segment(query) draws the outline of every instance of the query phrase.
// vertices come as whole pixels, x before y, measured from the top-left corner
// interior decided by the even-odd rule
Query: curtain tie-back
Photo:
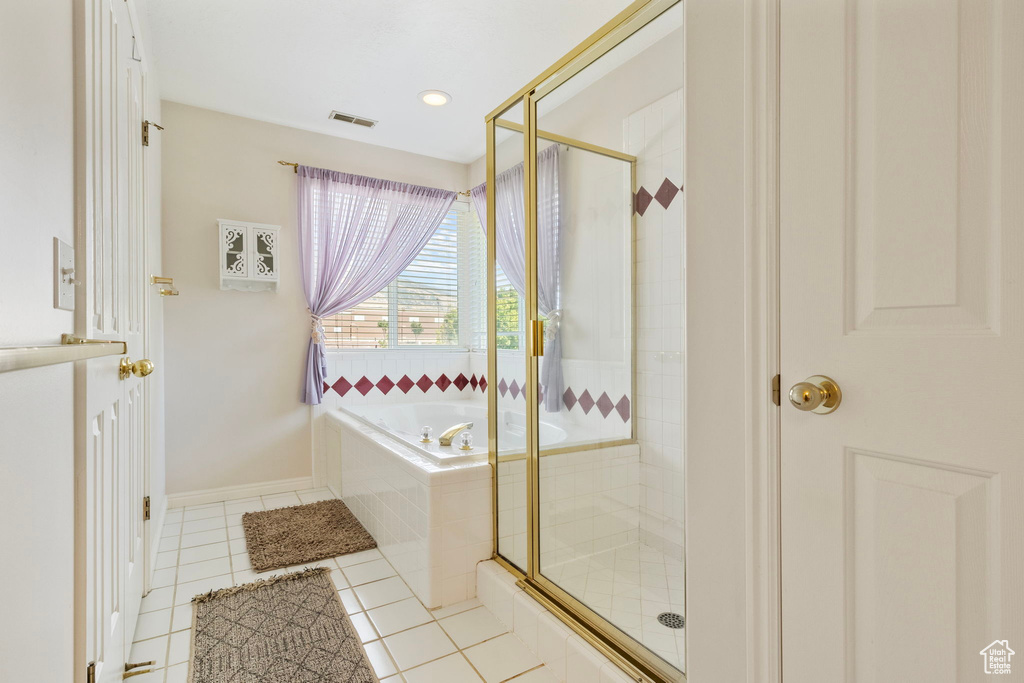
[[[325,342],[325,334],[323,326],[323,319],[310,311],[311,321],[311,337],[314,343],[320,344]]]
[[[562,313],[562,309],[552,309],[546,313],[547,323],[545,326],[545,340],[548,342],[552,342],[556,337],[559,330]]]

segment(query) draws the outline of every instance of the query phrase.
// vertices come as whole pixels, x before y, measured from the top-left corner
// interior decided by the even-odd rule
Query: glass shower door
[[[525,574],[528,567],[527,405],[526,305],[524,164],[523,103],[521,99],[489,125],[488,135],[493,167],[488,169],[487,191],[488,215],[479,217],[488,234],[496,222],[500,227],[494,241],[488,240],[490,270],[488,295],[490,299],[489,343],[495,347],[495,352],[489,355],[487,380],[490,384],[489,399],[494,402],[489,411],[496,484],[496,546],[498,555]]]
[[[529,313],[544,324],[543,356],[528,359],[536,364],[537,398],[529,411],[537,426],[537,457],[532,460],[537,503],[534,524],[536,563],[535,580],[586,618],[597,618],[627,638],[627,647],[667,671],[685,669],[685,604],[683,551],[682,350],[683,253],[682,192],[682,70],[665,69],[665,64],[683,64],[682,6],[676,4],[583,68],[556,73],[527,97],[534,163],[527,190],[536,238],[526,244],[533,261],[534,288],[527,287]]]
[[[685,600],[683,514],[683,181],[682,4],[671,0],[640,0],[488,117],[487,223],[490,270],[488,375],[491,459],[495,470],[495,558],[520,579],[522,586],[583,637],[597,644],[636,678],[675,683],[685,681]]]

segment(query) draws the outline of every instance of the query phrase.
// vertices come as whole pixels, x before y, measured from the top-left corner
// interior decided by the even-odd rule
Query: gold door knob
[[[789,396],[790,402],[799,410],[811,412],[818,414],[828,414],[835,411],[840,405],[842,398],[842,393],[835,381],[826,376],[811,376],[804,381],[796,384],[790,389]]]
[[[129,357],[126,356],[121,359],[119,366],[119,375],[122,380],[126,379],[133,374],[138,377],[144,377],[149,375],[154,371],[155,367],[154,363],[148,359],[142,359],[133,363]]]

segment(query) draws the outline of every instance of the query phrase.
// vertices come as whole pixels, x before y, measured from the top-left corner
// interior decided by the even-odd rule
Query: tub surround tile
[[[437,463],[422,454],[402,446],[376,429],[336,411],[326,416],[328,471],[336,473],[330,482],[356,517],[378,542],[378,549],[419,598],[430,608],[461,602],[476,595],[476,563],[491,557],[490,468],[487,462]],[[375,579],[372,568],[361,568],[348,578],[350,583]]]

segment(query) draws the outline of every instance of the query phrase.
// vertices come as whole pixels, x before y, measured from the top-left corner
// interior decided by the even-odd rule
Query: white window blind
[[[463,320],[470,331],[467,342],[474,349],[485,349],[487,342],[487,267],[486,240],[475,211],[467,211],[461,218],[465,236],[464,241],[468,258],[466,269],[469,274],[469,290],[473,293]],[[524,349],[523,338],[524,302],[505,275],[499,265],[496,274],[497,332],[497,345],[499,349]]]
[[[411,264],[386,288],[358,306],[324,320],[325,343],[328,348],[392,348],[430,346],[452,347],[460,345],[459,328],[459,255],[460,249],[458,209],[452,209]]]
[[[467,210],[459,213],[459,223],[460,237],[464,245],[462,266],[466,284],[464,290],[467,295],[462,306],[463,311],[462,322],[466,331],[466,344],[473,349],[486,349],[487,299],[487,280],[486,241],[475,211],[467,206]]]

